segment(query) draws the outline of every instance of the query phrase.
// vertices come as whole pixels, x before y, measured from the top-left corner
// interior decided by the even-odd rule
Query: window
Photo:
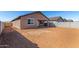
[[[33,24],[33,19],[28,19],[28,24]]]

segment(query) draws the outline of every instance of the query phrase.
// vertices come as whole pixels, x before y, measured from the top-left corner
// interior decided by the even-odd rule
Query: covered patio
[[[49,22],[46,20],[38,20],[39,24],[39,27],[48,27],[49,26]]]

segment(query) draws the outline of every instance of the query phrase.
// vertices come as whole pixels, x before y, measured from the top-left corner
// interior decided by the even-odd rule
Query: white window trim
[[[30,19],[33,21],[33,23],[32,24],[28,24],[28,20],[27,21],[28,26],[29,25],[33,25],[34,24],[34,18],[27,18]]]

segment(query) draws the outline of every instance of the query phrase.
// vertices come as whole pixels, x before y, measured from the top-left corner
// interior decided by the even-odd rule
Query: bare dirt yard
[[[79,29],[75,29],[63,28],[45,28],[31,29],[27,29],[21,30],[17,29],[13,28],[15,29],[8,27],[6,28],[5,28],[1,36],[0,37],[0,47],[4,47],[8,48],[6,47],[13,48],[39,48],[37,47],[42,48],[79,48]]]
[[[29,40],[23,36],[18,32],[14,30],[14,29],[10,27],[6,27],[3,31],[0,37],[0,48],[38,48],[37,44],[33,43]]]
[[[27,38],[32,42],[37,44],[39,46],[37,47],[46,48],[79,48],[79,29],[75,29],[63,28],[41,28],[37,29],[27,29],[21,30],[15,29],[15,30],[25,37]]]

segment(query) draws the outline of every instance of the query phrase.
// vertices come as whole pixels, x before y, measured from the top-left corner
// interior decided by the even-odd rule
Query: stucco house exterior
[[[45,27],[49,26],[48,19],[49,21],[49,18],[45,16],[42,12],[38,11],[35,12],[34,12],[24,15],[20,16],[10,22],[14,25],[12,26],[19,29],[32,28],[42,27],[45,26]]]

